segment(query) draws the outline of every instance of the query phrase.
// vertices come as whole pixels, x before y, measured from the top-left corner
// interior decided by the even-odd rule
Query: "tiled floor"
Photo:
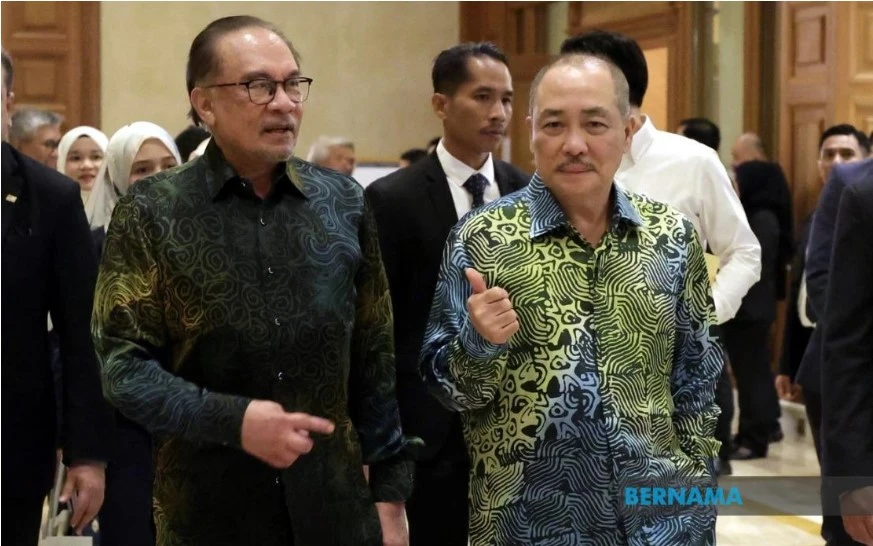
[[[824,540],[819,536],[821,517],[783,515],[779,516],[720,516],[717,525],[717,546],[748,546],[752,544],[766,544],[766,546],[823,546]],[[819,476],[819,466],[808,430],[801,437],[797,433],[797,421],[791,416],[799,414],[797,407],[784,406],[782,424],[786,437],[781,443],[771,444],[767,458],[749,461],[736,461],[732,463],[735,476]]]
[[[820,517],[784,515],[774,516],[722,516],[717,521],[717,546],[748,546],[753,545],[780,546],[823,546],[824,542],[819,535]],[[784,407],[782,424],[786,437],[781,443],[771,444],[767,458],[750,461],[733,461],[734,476],[817,476],[820,470],[808,431],[802,436],[797,435],[797,423],[792,417],[792,413],[798,414],[797,408]]]

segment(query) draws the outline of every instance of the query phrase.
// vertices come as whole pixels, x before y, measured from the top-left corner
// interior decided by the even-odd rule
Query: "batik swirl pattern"
[[[546,545],[706,545],[713,540],[715,510],[709,507],[639,509],[624,505],[622,494],[626,485],[674,485],[683,479],[711,485],[709,461],[716,456],[714,387],[724,361],[722,351],[711,333],[714,315],[703,253],[690,222],[665,205],[613,188],[614,214],[605,237],[595,249],[575,231],[542,180],[535,176],[527,188],[473,212],[453,229],[446,248],[422,356],[422,372],[432,391],[446,406],[461,412],[471,461],[471,542],[473,546]],[[490,344],[472,328],[465,306],[471,291],[463,270],[470,266],[482,273],[488,285],[506,289],[519,318],[520,329],[504,347]]]
[[[216,146],[210,145],[202,159],[136,184],[116,208],[108,234],[96,292],[93,331],[102,363],[105,395],[120,411],[159,436],[155,490],[158,544],[165,545],[286,545],[311,546],[356,544],[381,545],[381,531],[373,501],[402,501],[410,493],[412,465],[401,430],[394,390],[393,327],[387,281],[382,267],[375,228],[360,186],[346,176],[293,159],[278,176],[272,194],[263,200],[256,197],[249,184],[232,171]],[[286,409],[327,417],[337,423],[334,435],[316,438],[314,449],[284,472],[273,469],[240,450],[241,422],[251,399],[275,400]],[[362,464],[371,465],[369,485],[363,477]]]

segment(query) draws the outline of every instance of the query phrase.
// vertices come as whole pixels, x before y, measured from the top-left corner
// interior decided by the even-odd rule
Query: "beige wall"
[[[718,77],[717,86],[717,110],[712,117],[720,127],[722,140],[719,152],[722,160],[726,165],[732,165],[731,149],[735,141],[746,129],[743,125],[744,51],[744,8],[741,2],[717,2],[718,15],[714,31],[717,48]],[[768,150],[772,157],[774,150]]]
[[[345,135],[356,141],[359,158],[395,159],[408,147],[423,147],[442,130],[430,107],[430,67],[433,59],[440,50],[457,43],[459,32],[458,2],[105,2],[101,4],[101,88],[103,129],[109,134],[133,120],[153,121],[175,134],[189,124],[185,116],[188,108],[184,77],[188,50],[195,35],[213,19],[234,14],[252,14],[280,25],[301,53],[303,72],[316,80],[306,106],[297,154],[304,157],[312,141],[320,134]]]

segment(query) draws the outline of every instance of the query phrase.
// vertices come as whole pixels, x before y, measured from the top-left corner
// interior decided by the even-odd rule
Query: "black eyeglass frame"
[[[252,103],[258,105],[266,105],[275,100],[277,90],[280,83],[284,90],[288,82],[306,83],[306,92],[304,96],[301,92],[302,99],[296,101],[287,90],[285,91],[291,101],[299,104],[305,102],[308,98],[313,80],[312,78],[299,76],[294,76],[283,81],[272,80],[267,78],[256,78],[248,81],[208,85],[204,87],[205,89],[214,88],[242,86],[245,87],[249,98]],[[265,83],[269,83],[271,88],[268,92],[269,100],[262,102],[255,101],[251,93],[251,85],[257,83]]]

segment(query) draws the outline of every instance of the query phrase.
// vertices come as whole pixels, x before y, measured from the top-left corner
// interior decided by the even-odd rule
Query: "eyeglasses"
[[[209,88],[243,86],[246,88],[251,102],[258,105],[266,105],[273,101],[279,84],[283,86],[284,91],[293,102],[298,103],[302,103],[308,98],[310,86],[313,81],[312,78],[296,76],[283,81],[277,81],[264,78],[256,79],[244,82],[219,84],[205,86]]]

